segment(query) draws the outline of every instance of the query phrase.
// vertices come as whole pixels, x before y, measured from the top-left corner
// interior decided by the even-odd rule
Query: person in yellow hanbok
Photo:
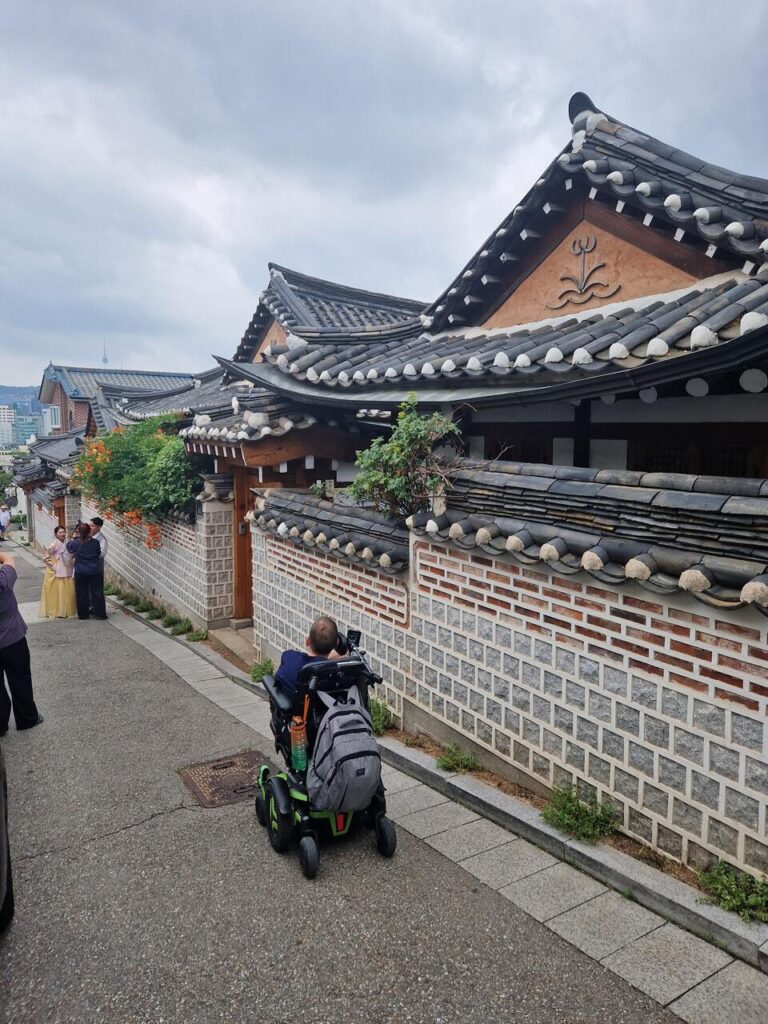
[[[39,613],[42,618],[63,618],[76,617],[77,613],[73,574],[74,566],[73,561],[66,548],[66,530],[62,527],[58,527],[52,544],[47,548],[45,560],[46,567],[42,590]]]

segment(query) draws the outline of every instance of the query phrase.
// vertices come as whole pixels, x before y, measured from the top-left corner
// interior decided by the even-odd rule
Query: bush
[[[117,587],[108,582],[105,582],[103,589],[105,596],[117,596],[120,592]]]
[[[135,606],[135,610],[140,613],[147,613],[154,608],[153,603],[145,599],[143,599]]]
[[[267,658],[253,665],[251,671],[251,676],[254,682],[261,683],[265,675],[272,675],[274,672],[274,666],[272,660]]]
[[[152,620],[156,620],[162,618],[165,614],[164,609],[153,606],[147,613],[148,619]]]
[[[447,744],[443,752],[436,759],[436,763],[437,767],[445,771],[454,772],[469,772],[476,771],[481,767],[474,753],[462,751],[456,744]]]
[[[374,735],[379,736],[384,734],[384,732],[393,727],[395,723],[394,715],[385,701],[374,697],[370,699],[369,706],[372,722],[372,730]]]
[[[558,829],[586,842],[593,842],[603,836],[615,831],[617,823],[616,813],[608,801],[601,804],[594,800],[586,803],[579,800],[574,790],[565,788],[558,788],[553,790],[548,802],[542,811],[543,819]]]
[[[126,606],[133,607],[137,606],[141,602],[142,598],[139,595],[129,592],[123,595],[123,602]]]
[[[399,410],[396,424],[389,439],[376,438],[366,450],[357,452],[356,465],[360,471],[350,488],[351,495],[359,499],[370,500],[391,516],[406,516],[430,508],[434,498],[446,481],[446,466],[434,453],[435,446],[458,441],[460,434],[458,426],[438,412],[428,416],[418,414],[416,394],[410,394]]]
[[[163,615],[162,620],[162,625],[167,628],[171,628],[176,626],[182,622],[182,618],[176,614],[170,612]]]
[[[699,885],[721,908],[737,913],[745,921],[756,921],[768,923],[768,880],[761,881],[750,875],[738,871],[726,863],[721,861],[698,874]]]
[[[171,635],[178,636],[192,632],[194,628],[190,620],[186,618],[179,621],[170,628]]]
[[[75,467],[71,484],[100,507],[105,518],[114,520],[118,525],[147,526],[146,545],[152,548],[159,546],[161,539],[159,523],[169,512],[189,508],[195,492],[200,485],[201,459],[187,457],[182,439],[178,437],[178,422],[173,419],[157,417],[128,427],[119,427],[109,433],[87,441]]]
[[[208,636],[207,630],[195,630],[187,634],[186,639],[190,642],[198,642],[207,640]]]

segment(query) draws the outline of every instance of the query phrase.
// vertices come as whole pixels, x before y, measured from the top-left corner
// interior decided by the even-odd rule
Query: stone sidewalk
[[[580,950],[692,1024],[721,1024],[723,1018],[739,1020],[739,1024],[765,1024],[768,1019],[768,977],[613,891],[542,850],[394,768],[384,766],[389,816],[403,829],[424,842]],[[179,651],[179,643],[161,635],[135,619],[117,615],[113,624],[180,674],[194,689],[256,732],[267,750],[272,743],[267,703],[236,684],[190,650]]]

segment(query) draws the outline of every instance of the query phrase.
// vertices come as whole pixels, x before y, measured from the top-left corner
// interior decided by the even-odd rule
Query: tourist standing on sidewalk
[[[11,514],[6,504],[3,504],[0,508],[0,541],[4,541],[6,538],[6,532],[10,526]]]
[[[66,532],[64,527],[57,527],[53,543],[47,548],[45,561],[46,571],[42,589],[39,613],[43,618],[67,618],[76,616],[76,606],[72,556],[68,553],[66,545]]]
[[[90,519],[91,531],[91,537],[96,540],[99,544],[101,555],[101,570],[103,575],[105,564],[105,560],[108,548],[108,540],[102,531],[103,519],[97,516]]]
[[[7,732],[12,708],[17,729],[23,731],[43,722],[43,717],[38,711],[34,700],[31,674],[30,655],[26,637],[27,627],[19,611],[14,591],[17,576],[15,562],[10,555],[0,554],[0,737]],[[9,698],[6,688],[11,692]]]
[[[101,559],[101,549],[98,541],[91,536],[91,527],[84,523],[79,526],[76,537],[66,543],[67,551],[74,557],[75,589],[78,619],[86,619],[90,617],[89,607],[93,607],[94,617],[103,620],[107,618],[103,586],[104,580]]]

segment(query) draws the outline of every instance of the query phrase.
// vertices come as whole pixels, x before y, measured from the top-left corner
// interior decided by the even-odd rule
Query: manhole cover
[[[217,807],[235,803],[255,797],[257,787],[256,780],[258,767],[264,760],[263,754],[253,750],[248,750],[216,760],[204,762],[180,769],[179,773],[182,780],[201,806],[206,807]]]

